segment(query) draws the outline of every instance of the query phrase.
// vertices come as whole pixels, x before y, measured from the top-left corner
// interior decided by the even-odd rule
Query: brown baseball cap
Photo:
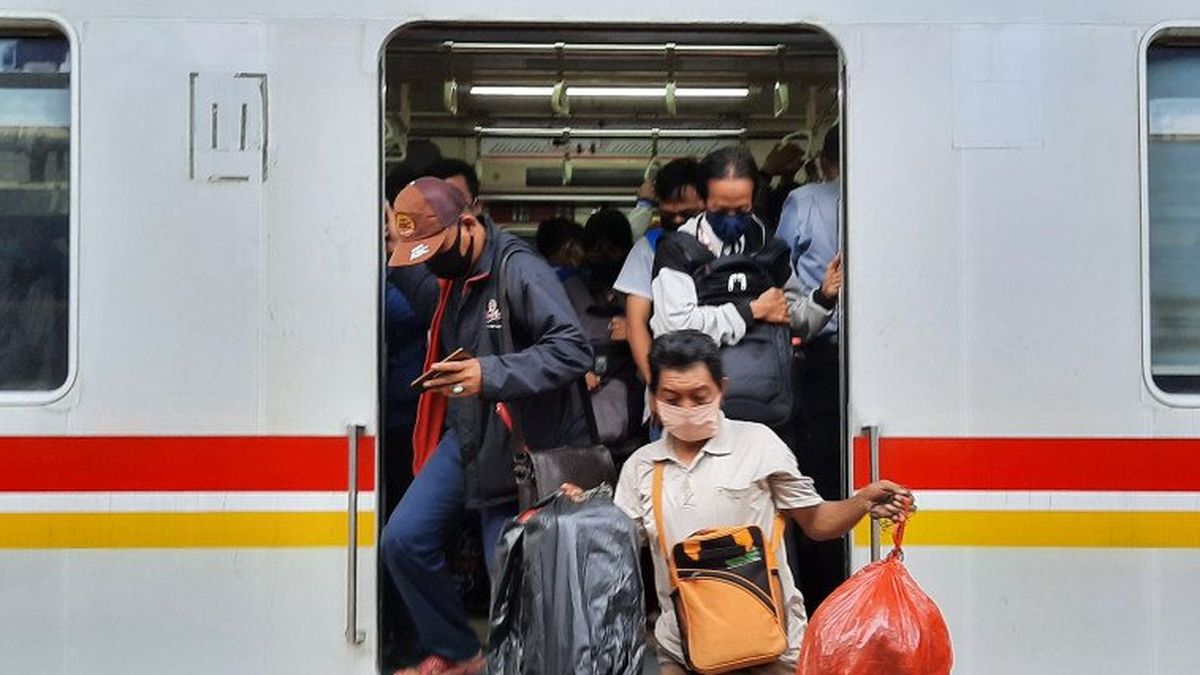
[[[393,205],[392,235],[396,237],[396,246],[388,264],[393,267],[410,266],[425,262],[439,250],[449,230],[455,226],[468,205],[464,196],[458,189],[441,179],[430,177],[422,177],[407,185],[397,196]]]

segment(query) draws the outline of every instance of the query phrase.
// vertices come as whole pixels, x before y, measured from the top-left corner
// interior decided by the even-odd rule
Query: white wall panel
[[[255,183],[216,183],[188,179],[189,72],[230,73],[264,67],[263,27],[245,23],[199,25],[182,21],[153,23],[90,21],[82,29],[81,220],[80,400],[71,413],[71,431],[77,433],[243,433],[256,430],[258,414],[260,318],[268,306],[258,278],[263,242],[260,187]]]
[[[374,673],[374,629],[366,644],[352,648],[344,643],[345,550],[337,547],[324,549],[271,549],[0,552],[0,568],[4,569],[6,582],[0,589],[0,654],[4,654],[3,672],[51,675],[62,673],[154,673],[251,675],[309,673]],[[374,565],[363,559],[359,578],[365,589],[374,585]],[[363,627],[374,625],[374,609],[369,603],[361,606]]]
[[[943,26],[907,28],[889,26],[862,30],[860,57],[847,57],[847,200],[849,330],[852,418],[861,424],[879,422],[890,435],[910,430],[951,429],[965,413],[961,408],[961,290],[964,282],[959,235],[954,225],[959,207],[958,165],[951,149],[952,131],[951,60],[953,33]]]
[[[269,305],[264,308],[263,365],[265,372],[263,398],[265,426],[317,434],[339,433],[349,419],[374,424],[375,408],[377,305],[382,220],[378,194],[378,79],[374,57],[380,45],[364,38],[362,29],[348,24],[302,22],[277,28],[271,34],[272,160],[264,205],[268,248],[261,260]]]
[[[1134,550],[965,548],[906,547],[905,564],[920,586],[940,607],[950,629],[955,653],[955,672],[972,674],[1028,673],[1032,675],[1154,673],[1174,675],[1193,672],[1195,664],[1194,636],[1200,623],[1190,605],[1195,576],[1200,573],[1200,553],[1186,550]],[[855,549],[855,563],[865,564],[867,549]]]

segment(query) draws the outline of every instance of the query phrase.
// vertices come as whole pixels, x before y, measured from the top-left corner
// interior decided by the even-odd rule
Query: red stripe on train
[[[292,437],[270,436],[220,437],[163,437],[0,437],[0,492],[49,491],[74,492],[103,491],[338,491],[348,489],[348,440],[344,437]],[[375,481],[374,438],[366,437],[359,442],[359,490],[373,490]]]
[[[917,438],[884,436],[880,443],[880,476],[915,489],[964,490],[1156,491],[1200,491],[1200,439],[1066,438]],[[855,485],[861,486],[869,482],[869,446],[865,437],[857,437],[855,441]]]

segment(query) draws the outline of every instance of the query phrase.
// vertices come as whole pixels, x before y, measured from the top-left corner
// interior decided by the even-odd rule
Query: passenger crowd
[[[776,662],[746,672],[793,672],[807,616],[842,579],[846,568],[841,537],[866,515],[899,519],[912,500],[902,487],[884,480],[845,496],[841,471],[837,309],[843,281],[840,247],[839,133],[833,128],[812,163],[795,145],[776,148],[760,168],[747,148],[729,145],[701,158],[667,162],[639,192],[632,210],[599,209],[582,225],[564,217],[540,222],[534,247],[491,222],[479,200],[479,179],[470,165],[453,159],[413,158],[389,177],[385,194],[387,378],[385,474],[389,516],[380,545],[387,575],[400,596],[422,661],[400,672],[421,675],[483,673],[487,663],[447,559],[446,544],[466,512],[477,514],[483,554],[491,570],[501,528],[518,510],[512,439],[533,450],[586,445],[598,438],[621,468],[613,499],[649,546],[658,611],[654,632],[662,673],[688,673],[665,550],[694,532],[720,526],[755,525],[768,533],[781,515],[793,522],[785,543],[767,552],[778,564],[788,643]],[[575,496],[581,489],[568,483],[562,489]]]

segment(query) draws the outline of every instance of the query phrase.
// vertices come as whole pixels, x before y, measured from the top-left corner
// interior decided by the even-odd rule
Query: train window
[[[67,380],[69,356],[70,190],[71,103],[69,45],[65,38],[57,35],[0,33],[0,392],[41,392],[59,389]]]
[[[1200,40],[1164,36],[1154,41],[1147,50],[1146,79],[1146,202],[1148,230],[1149,319],[1149,368],[1154,385],[1165,393],[1200,393],[1200,276],[1196,263],[1200,258]]]

